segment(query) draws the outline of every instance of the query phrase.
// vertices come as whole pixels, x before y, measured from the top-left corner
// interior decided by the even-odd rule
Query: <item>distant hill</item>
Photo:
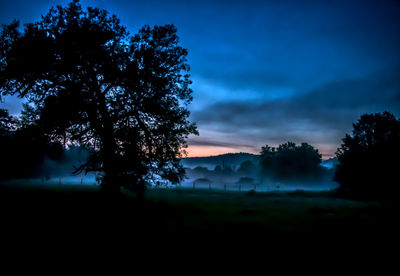
[[[214,169],[218,165],[223,166],[221,165],[229,166],[235,169],[240,166],[242,162],[249,160],[255,163],[258,163],[259,155],[252,154],[248,153],[229,153],[215,156],[203,157],[190,157],[181,159],[183,166],[187,168],[192,168],[200,166],[202,167],[206,167],[209,169]]]
[[[194,168],[199,166],[201,167],[205,167],[209,169],[214,169],[218,165],[222,166],[223,165],[232,167],[234,169],[238,168],[244,161],[250,160],[256,164],[259,160],[259,155],[249,153],[245,153],[229,153],[215,156],[201,157],[194,157],[182,158],[181,161],[184,167],[189,168]],[[338,163],[337,157],[335,157],[330,159],[321,161],[321,165],[332,170]]]

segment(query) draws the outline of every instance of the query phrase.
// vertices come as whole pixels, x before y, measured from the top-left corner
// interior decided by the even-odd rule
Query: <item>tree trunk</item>
[[[108,192],[118,192],[119,190],[119,185],[117,177],[117,174],[114,162],[114,152],[112,144],[108,139],[104,139],[103,144],[103,166],[104,176],[101,184],[103,189]]]
[[[103,122],[102,133],[101,137],[102,143],[101,149],[102,153],[103,165],[104,176],[101,184],[104,191],[106,191],[109,193],[119,193],[120,187],[118,180],[118,175],[115,162],[115,148],[116,144],[114,134],[114,128],[106,106],[105,100],[103,94],[100,98],[100,109]]]

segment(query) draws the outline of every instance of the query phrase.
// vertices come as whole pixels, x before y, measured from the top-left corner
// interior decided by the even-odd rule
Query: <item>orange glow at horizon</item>
[[[239,149],[230,147],[205,146],[193,145],[189,145],[187,149],[186,150],[188,154],[186,157],[204,157],[220,155],[230,153],[238,153],[243,152],[255,154],[259,154],[259,152],[252,152],[248,150]],[[336,156],[335,155],[335,154],[331,152],[333,150],[322,148],[324,149],[318,151],[322,154],[322,160],[326,160]]]
[[[201,157],[214,156],[229,153],[249,152],[236,148],[226,147],[206,146],[189,145],[187,149],[186,150],[188,153],[187,157]],[[248,153],[256,153],[254,152],[250,152]]]

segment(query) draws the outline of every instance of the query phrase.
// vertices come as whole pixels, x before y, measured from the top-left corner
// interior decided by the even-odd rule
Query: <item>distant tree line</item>
[[[240,166],[236,169],[228,165],[219,165],[215,166],[215,168],[211,170],[206,167],[198,166],[192,169],[186,167],[186,173],[188,177],[193,178],[212,178],[217,179],[222,177],[227,178],[234,178],[244,176],[251,176],[253,177],[259,174],[259,168],[257,164],[249,160],[247,160],[240,164]]]
[[[288,142],[275,147],[266,146],[262,148],[259,158],[254,161],[247,160],[241,163],[239,167],[235,168],[223,164],[215,166],[214,170],[209,170],[208,168],[199,166],[192,169],[186,169],[187,175],[191,178],[208,178],[217,181],[228,181],[233,182],[247,179],[247,182],[254,180],[260,183],[268,181],[291,182],[297,182],[304,181],[312,182],[332,179],[332,171],[326,168],[321,166],[321,156],[317,149],[306,143],[298,145],[292,142]]]

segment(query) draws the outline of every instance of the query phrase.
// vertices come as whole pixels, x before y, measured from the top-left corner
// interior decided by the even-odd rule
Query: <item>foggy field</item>
[[[291,183],[274,181],[263,183],[256,183],[252,184],[248,183],[240,184],[234,181],[228,182],[215,182],[195,184],[193,182],[196,180],[192,179],[189,181],[185,181],[180,184],[176,185],[176,188],[192,189],[199,190],[212,190],[216,191],[239,192],[247,192],[252,191],[264,193],[273,192],[277,192],[281,191],[286,192],[302,191],[317,192],[329,191],[334,189],[338,187],[337,183],[332,181],[316,182],[289,182]]]
[[[87,238],[101,235],[110,230],[114,233],[131,236],[138,233],[144,238],[163,237],[182,237],[187,235],[193,238],[211,235],[221,237],[234,237],[239,240],[246,239],[263,239],[268,240],[278,236],[287,236],[292,238],[308,236],[325,240],[341,237],[361,239],[365,235],[375,239],[395,233],[393,226],[393,210],[388,211],[382,204],[371,202],[361,202],[337,198],[333,192],[307,192],[303,191],[258,193],[250,192],[231,192],[184,189],[151,189],[146,192],[144,200],[137,199],[133,194],[124,190],[120,195],[112,197],[101,192],[98,186],[62,185],[20,185],[0,185],[0,202],[4,211],[3,225],[9,225],[1,231],[9,231],[13,234],[33,236],[45,233],[49,235],[83,235]]]
[[[309,182],[302,181],[294,182],[285,182],[273,181],[261,183],[246,183],[240,184],[236,181],[222,181],[214,180],[209,183],[199,183],[193,184],[196,179],[188,179],[178,184],[170,184],[160,187],[160,189],[168,189],[205,190],[233,192],[247,192],[252,191],[264,193],[267,192],[295,192],[293,191],[326,192],[332,190],[338,187],[337,183],[331,181]],[[13,179],[6,182],[10,185],[35,186],[46,186],[63,187],[71,185],[74,186],[97,186],[99,185],[94,174],[87,174],[89,175],[77,176],[72,175],[48,178]],[[149,189],[158,189],[155,185]]]

